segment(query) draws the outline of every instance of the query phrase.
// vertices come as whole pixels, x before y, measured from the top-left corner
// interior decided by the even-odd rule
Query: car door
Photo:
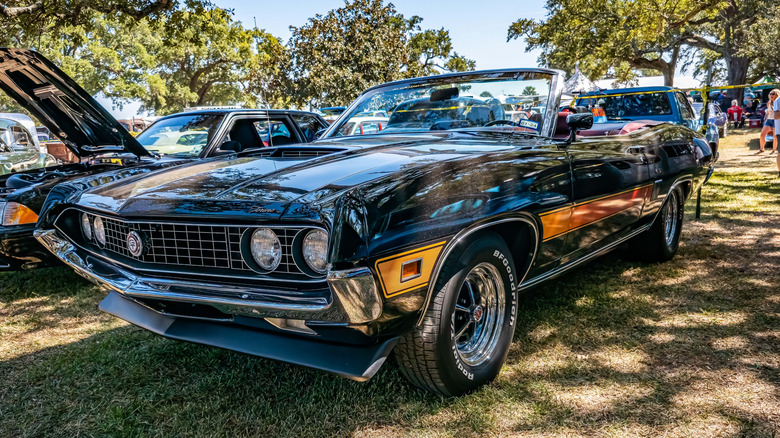
[[[640,130],[635,134],[623,136],[607,137],[576,142],[568,148],[572,170],[572,186],[573,190],[571,212],[566,239],[566,254],[561,260],[561,264],[567,263],[616,241],[630,232],[640,218],[646,200],[651,195],[653,186],[648,173],[646,151],[653,144],[647,137],[647,133]]]
[[[523,194],[531,194],[535,204],[539,205],[537,212],[541,223],[541,241],[534,265],[528,275],[529,279],[556,267],[565,252],[566,235],[569,225],[572,202],[572,185],[571,168],[567,152],[558,148],[557,143],[546,147],[537,147],[532,151],[524,152],[523,159],[519,161],[519,171],[529,176],[518,181],[516,192],[520,198]]]

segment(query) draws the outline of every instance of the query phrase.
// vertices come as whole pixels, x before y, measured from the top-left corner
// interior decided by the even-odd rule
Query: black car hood
[[[212,159],[154,173],[135,180],[113,183],[84,192],[78,201],[79,205],[129,217],[155,215],[186,216],[195,212],[202,215],[219,214],[225,210],[237,215],[241,212],[256,217],[258,212],[267,217],[281,217],[288,208],[296,204],[310,204],[370,181],[445,161],[467,159],[478,157],[483,160],[506,153],[519,146],[541,144],[542,140],[496,141],[473,138],[458,138],[446,135],[393,136],[383,135],[367,138],[318,143],[324,146],[341,147],[344,151],[308,160],[267,157],[242,157],[230,159]]]
[[[33,115],[63,141],[77,156],[84,157],[109,152],[130,152],[138,156],[151,155],[147,150],[80,86],[51,62],[35,51],[15,48],[0,48],[0,88]]]

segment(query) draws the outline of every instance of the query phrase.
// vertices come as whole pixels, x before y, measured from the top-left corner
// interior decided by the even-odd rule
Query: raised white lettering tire
[[[459,254],[453,254],[445,261],[435,288],[435,294],[421,325],[403,336],[394,350],[396,360],[403,374],[416,386],[447,396],[456,396],[472,391],[493,380],[498,374],[506,358],[514,334],[517,306],[517,275],[512,257],[504,241],[495,233],[483,233],[478,236]]]

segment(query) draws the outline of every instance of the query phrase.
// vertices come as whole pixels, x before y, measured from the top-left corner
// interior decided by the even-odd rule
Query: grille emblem
[[[143,254],[144,248],[143,241],[139,233],[135,231],[130,231],[127,236],[126,241],[127,248],[130,254],[135,257],[139,257]]]

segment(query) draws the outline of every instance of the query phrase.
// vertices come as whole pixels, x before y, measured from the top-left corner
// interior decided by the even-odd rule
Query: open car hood
[[[113,152],[130,152],[138,156],[152,155],[79,85],[46,58],[33,50],[12,48],[0,48],[0,88],[33,115],[59,138],[77,155],[81,157]]]

